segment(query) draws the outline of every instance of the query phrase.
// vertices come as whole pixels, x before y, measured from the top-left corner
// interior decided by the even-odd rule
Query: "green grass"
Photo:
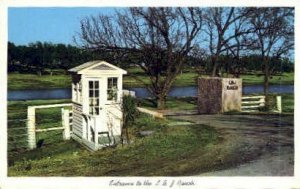
[[[43,135],[38,135],[38,140],[43,139],[44,143],[38,148],[30,151],[20,150],[8,151],[8,175],[11,176],[178,176],[191,175],[233,167],[256,158],[260,155],[259,149],[251,144],[251,141],[246,141],[238,136],[232,137],[225,137],[212,127],[205,125],[189,124],[191,125],[180,125],[179,120],[155,119],[144,114],[140,114],[129,130],[130,138],[133,142],[132,144],[123,146],[119,145],[114,148],[108,148],[94,152],[90,152],[73,140],[63,142],[61,132],[48,132]],[[26,109],[28,105],[33,105],[70,102],[68,100],[40,100],[36,101],[8,101],[8,117],[11,119],[17,119],[20,117],[26,118]],[[52,127],[58,125],[61,118],[59,109],[52,109],[44,110],[37,113],[39,127]],[[192,102],[196,99],[190,98],[179,99],[173,98],[170,102],[169,108],[174,109],[181,107],[190,108],[195,108]],[[292,95],[285,95],[283,99],[284,104],[288,105],[288,110],[293,109],[293,99]],[[150,131],[155,131],[152,135],[145,137],[140,136],[140,131]],[[17,118],[14,114],[18,114]]]
[[[218,143],[218,134],[213,128],[203,125],[181,126],[174,126],[170,127],[167,120],[156,120],[144,114],[140,114],[134,124],[130,129],[130,137],[135,143],[123,147],[120,145],[115,148],[109,148],[105,150],[101,150],[93,153],[89,152],[73,141],[53,141],[37,149],[31,151],[13,152],[9,152],[9,176],[48,176],[52,175],[61,176],[85,176],[118,175],[163,175],[172,174],[171,164],[174,165],[176,161],[186,158],[196,150],[204,149],[208,145],[214,145]],[[146,137],[141,137],[138,132],[144,130],[150,130],[155,131],[153,135]],[[158,168],[164,165],[162,170]],[[53,115],[47,115],[50,117]]]
[[[39,89],[58,88],[71,88],[71,76],[69,75],[52,75],[54,76],[46,75],[41,76],[30,74],[20,74],[15,73],[11,74],[8,74],[8,90],[14,90],[29,89],[27,90],[34,89]]]
[[[173,97],[168,97],[166,103],[166,109],[169,110],[193,110],[197,109],[197,98],[195,97],[179,97],[181,98]],[[142,107],[149,109],[155,110],[157,109],[154,104],[153,101],[155,99],[147,98],[145,99],[139,99],[139,105]]]
[[[9,159],[8,175],[11,176],[167,176],[190,175],[210,170],[216,170],[221,167],[234,166],[244,159],[240,157],[249,158],[249,145],[237,140],[238,137],[228,141],[221,139],[216,130],[211,127],[204,125],[176,126],[168,126],[168,120],[162,120],[158,121],[143,115],[138,118],[136,124],[140,125],[131,129],[132,137],[135,135],[134,143],[123,147],[120,145],[115,148],[109,148],[91,153],[86,150],[74,141],[58,142],[30,151],[14,154],[10,154]],[[155,131],[153,135],[146,137],[141,137],[134,134],[137,130],[146,130],[151,129]],[[240,153],[239,158],[236,158],[236,153]]]
[[[283,110],[281,111],[285,112],[289,112],[294,113],[294,94],[281,94],[282,98],[282,108]]]
[[[276,75],[271,77],[270,82],[271,85],[279,84],[286,85],[293,85],[294,83],[294,73],[284,73],[281,75]],[[251,74],[253,75],[247,74],[249,75],[241,75],[241,77],[243,80],[243,84],[246,85],[258,85],[263,84],[264,76],[260,74]]]
[[[282,112],[287,113],[294,113],[294,105],[295,107],[294,100],[294,94],[277,94],[280,95],[282,98]],[[276,96],[276,94],[274,94],[272,95]]]
[[[8,90],[31,89],[58,88],[71,88],[71,79],[70,75],[52,75],[54,76],[47,75],[39,76],[31,74],[22,74],[12,73],[8,75]],[[150,84],[150,80],[141,69],[135,67],[127,69],[128,74],[124,76],[123,85],[125,87],[142,87],[146,84]],[[193,86],[198,85],[196,81],[199,75],[197,74],[195,70],[187,69],[182,72],[183,73],[178,75],[173,85],[174,86]],[[272,79],[270,79],[270,84],[294,84],[294,73],[285,73],[281,75],[272,76]],[[243,78],[243,85],[261,85],[263,82],[263,76],[260,74],[249,74],[240,76]],[[201,76],[207,76],[206,74]]]

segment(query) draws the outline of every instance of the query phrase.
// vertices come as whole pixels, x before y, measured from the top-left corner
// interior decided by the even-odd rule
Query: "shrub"
[[[137,105],[136,100],[134,97],[127,95],[129,96],[125,95],[127,96],[123,96],[122,103],[123,121],[122,133],[121,140],[123,145],[124,135],[124,130],[126,133],[127,142],[128,140],[129,142],[128,127],[133,124],[134,121],[137,114]]]

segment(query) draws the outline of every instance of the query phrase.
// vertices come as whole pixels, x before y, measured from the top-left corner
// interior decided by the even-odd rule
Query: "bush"
[[[127,127],[128,125],[133,123],[135,119],[137,112],[137,106],[136,99],[134,97],[127,95],[129,96],[123,96],[122,107],[123,114],[123,118],[124,126]]]
[[[128,143],[129,139],[128,127],[133,124],[134,121],[137,114],[137,105],[136,100],[134,97],[127,95],[129,96],[125,95],[127,96],[123,96],[122,103],[123,121],[122,132],[121,137],[121,141],[123,145],[124,137],[124,130],[126,133],[126,140]]]

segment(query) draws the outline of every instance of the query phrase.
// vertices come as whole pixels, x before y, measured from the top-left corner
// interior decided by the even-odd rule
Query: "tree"
[[[124,11],[119,11],[112,17],[105,15],[87,17],[81,21],[81,32],[78,36],[82,45],[89,49],[95,49],[112,52],[118,57],[124,58],[128,61],[140,66],[141,69],[147,74],[150,79],[150,84],[146,86],[156,99],[156,106],[162,110],[165,106],[166,96],[177,76],[180,72],[193,45],[194,40],[201,29],[202,23],[202,16],[201,9],[195,8],[165,8],[131,8]]]
[[[275,64],[271,65],[272,58],[279,59],[284,56],[288,54],[293,50],[294,44],[294,8],[277,8],[251,8],[251,18],[250,22],[252,26],[255,30],[253,37],[255,41],[252,48],[257,51],[260,56],[262,64],[262,69],[264,76],[264,94],[266,97],[266,103],[268,107],[269,101],[269,96],[268,98],[269,90],[269,80],[272,74],[274,74],[276,69]]]
[[[205,32],[208,37],[208,48],[210,53],[211,69],[211,76],[215,77],[219,73],[217,73],[220,68],[219,59],[220,55],[230,51],[238,59],[242,45],[241,36],[243,40],[245,35],[251,32],[251,31],[245,24],[246,19],[248,14],[248,9],[244,8],[236,8],[232,7],[230,8],[226,8],[222,7],[218,8],[207,8],[204,15],[205,27]]]
[[[8,72],[16,71],[15,70],[15,64],[17,61],[17,59],[19,59],[18,55],[20,54],[17,49],[17,48],[14,43],[8,42],[8,58],[7,56],[8,60],[7,58],[8,64]]]

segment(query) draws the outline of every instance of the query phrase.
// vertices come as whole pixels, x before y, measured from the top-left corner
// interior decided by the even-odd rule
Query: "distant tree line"
[[[100,60],[113,61],[112,63],[117,65],[123,68],[127,68],[134,65],[124,58],[123,60],[119,60],[114,59],[115,55],[108,52],[101,52],[93,50],[88,50],[80,48],[76,46],[61,44],[54,44],[46,42],[37,42],[26,45],[16,45],[12,42],[8,42],[8,72],[31,73],[40,75],[47,74],[61,74],[61,72],[56,73],[54,70],[62,70],[64,74],[67,74],[67,70],[88,61],[100,59]],[[242,74],[254,72],[261,72],[262,70],[261,60],[259,55],[253,54],[255,55],[247,55],[240,57],[240,65],[232,62],[234,58],[230,55],[220,55],[218,62],[223,66],[222,67],[223,74],[231,74],[239,77],[239,74]],[[211,69],[210,59],[206,53],[206,56],[200,57],[189,55],[185,65],[186,68],[193,67],[197,69],[200,74],[209,74]],[[287,58],[282,58],[270,57],[275,73],[290,72],[294,72],[294,64]],[[165,70],[162,66],[160,69]]]
[[[126,61],[119,60],[115,60],[114,57],[115,57],[114,53],[101,51],[97,50],[89,50],[70,45],[60,44],[56,44],[45,42],[39,42],[31,43],[27,45],[16,45],[12,42],[8,42],[8,72],[11,73],[11,72],[28,73],[41,75],[48,74],[62,74],[61,71],[65,74],[67,74],[67,70],[88,61],[101,59],[102,60],[111,61],[115,64],[122,67],[126,67]],[[58,71],[58,73],[54,71]]]
[[[220,75],[226,77],[230,75],[239,78],[241,74],[263,74],[263,68],[260,55],[254,54],[252,55],[245,55],[240,57],[238,62],[233,61],[234,57],[230,55],[220,55],[218,59],[218,63],[220,64]],[[212,65],[210,61],[210,57],[197,58],[190,56],[188,56],[186,68],[192,66],[197,69],[199,75],[205,74],[209,76]],[[294,63],[288,58],[284,57],[286,58],[269,57],[271,66],[273,69],[274,74],[281,74],[284,72],[294,72]]]
[[[46,43],[41,42],[31,43],[26,46],[22,45],[17,47],[14,43],[8,42],[8,72],[33,73],[40,75],[44,74],[46,71],[46,69],[50,71],[50,74],[52,74],[52,70],[57,69],[61,69],[66,70],[71,67],[75,65],[83,62],[91,58],[89,54],[82,50],[76,47],[70,45]]]

